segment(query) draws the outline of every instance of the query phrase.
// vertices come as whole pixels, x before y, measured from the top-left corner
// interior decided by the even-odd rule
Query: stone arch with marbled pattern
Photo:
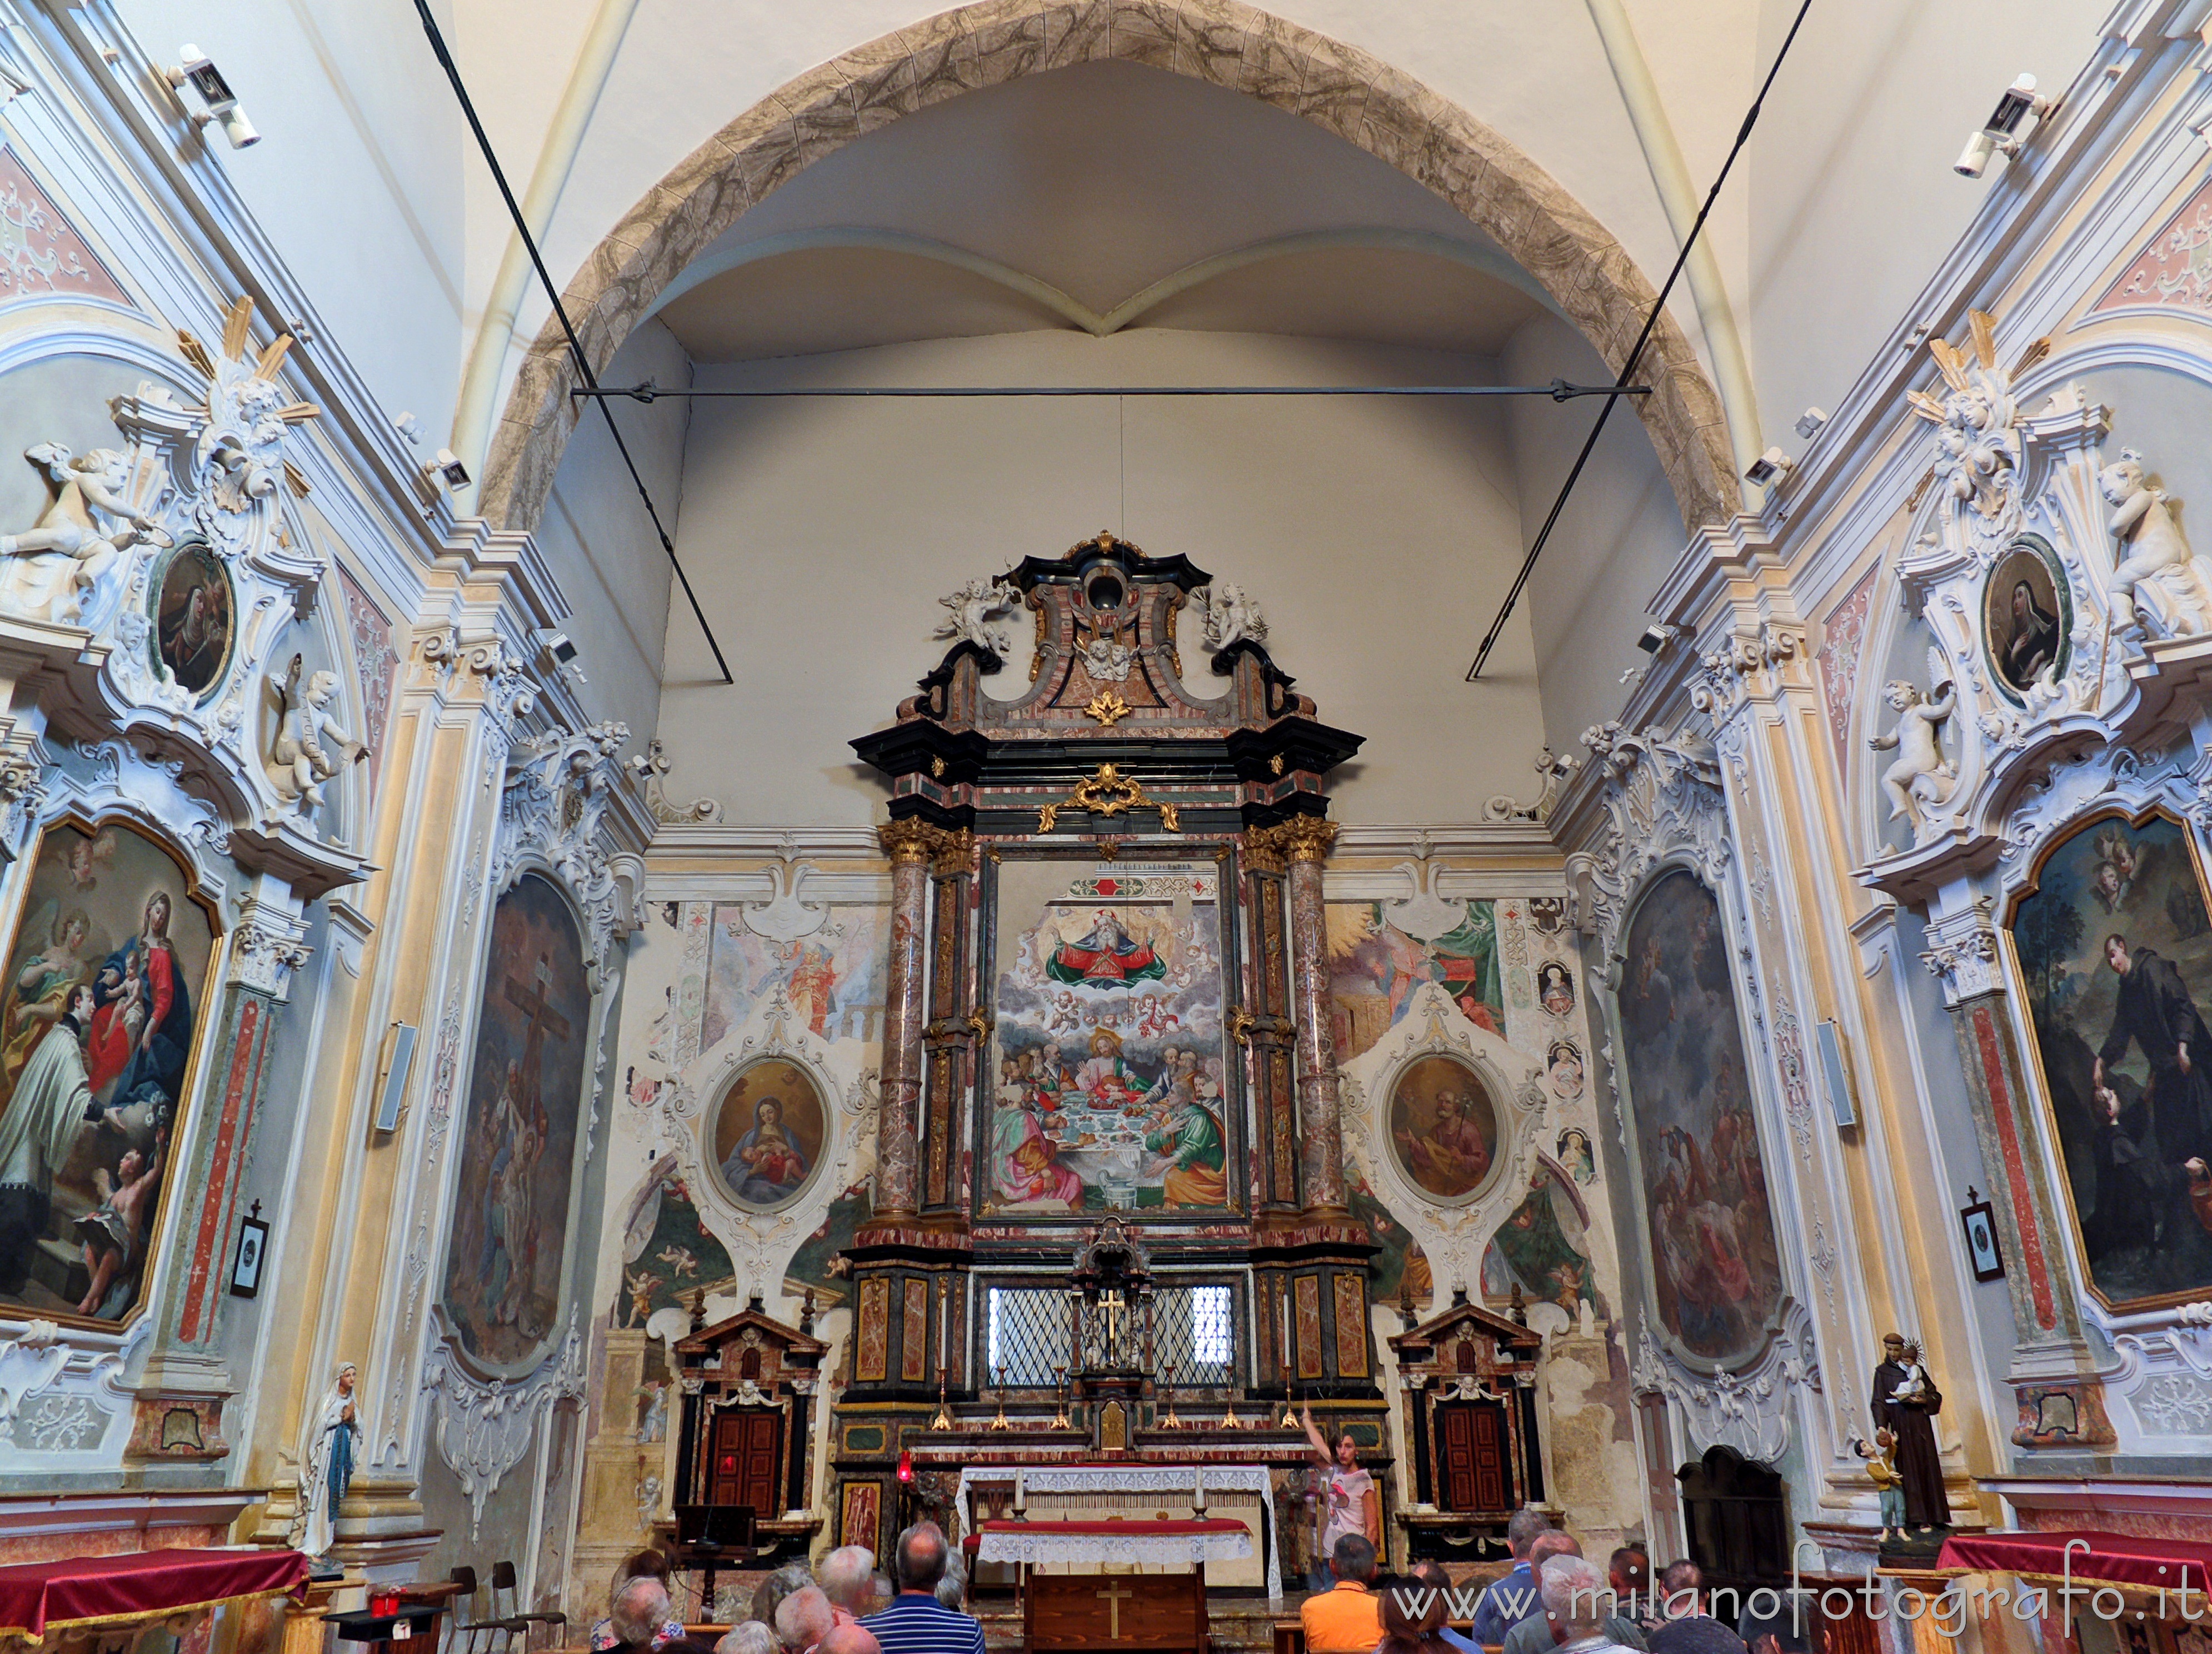
[[[1452,205],[1537,279],[1610,367],[1618,372],[1656,294],[1613,236],[1538,166],[1485,124],[1367,53],[1231,0],[981,0],[896,31],[795,78],[737,117],[657,183],[592,251],[562,298],[596,371],[610,359],[672,278],[747,210],[811,163],[858,137],[937,102],[1057,68],[1108,59],[1139,64],[1221,86],[1304,118],[1392,166]],[[1689,528],[1725,518],[1741,505],[1724,417],[1713,385],[1671,317],[1662,316],[1638,377],[1655,388],[1637,407]],[[549,318],[525,358],[493,436],[478,510],[510,529],[536,526],[576,418],[574,371],[556,320]]]

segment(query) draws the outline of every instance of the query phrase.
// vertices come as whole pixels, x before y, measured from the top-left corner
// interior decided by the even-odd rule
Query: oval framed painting
[[[2073,618],[2069,587],[2052,548],[2038,535],[2023,535],[2008,546],[1991,568],[1984,591],[1983,638],[1990,669],[2002,692],[2016,703],[2024,704],[2026,695],[2047,672],[2053,680],[2064,675],[2069,665]]]
[[[236,631],[236,603],[228,571],[204,543],[187,540],[164,554],[149,581],[151,612],[148,643],[156,676],[165,675],[198,698],[204,699],[222,684],[231,660]]]
[[[1465,1204],[1487,1189],[1501,1160],[1498,1139],[1502,1113],[1488,1084],[1472,1067],[1451,1056],[1431,1055],[1419,1057],[1401,1072],[1391,1088],[1387,1112],[1391,1153],[1399,1171],[1411,1185],[1440,1204]]]
[[[829,1112],[823,1092],[815,1079],[800,1065],[781,1058],[766,1058],[744,1066],[729,1082],[707,1120],[707,1140],[721,1186],[739,1207],[754,1211],[778,1210],[798,1199],[811,1183],[823,1161]]]

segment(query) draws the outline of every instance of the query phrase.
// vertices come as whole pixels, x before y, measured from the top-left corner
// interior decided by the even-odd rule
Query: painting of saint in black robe
[[[2072,1204],[2094,1290],[2113,1304],[2202,1291],[2212,1283],[2212,1040],[2203,1009],[2212,1000],[2212,930],[2185,828],[2163,814],[2130,823],[2106,815],[2078,826],[2047,856],[2035,890],[2018,904],[2012,926]]]

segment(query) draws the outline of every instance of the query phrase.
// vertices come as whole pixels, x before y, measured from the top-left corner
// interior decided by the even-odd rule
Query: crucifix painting
[[[590,1005],[580,935],[567,902],[550,880],[527,873],[495,903],[465,1118],[459,1134],[459,1181],[445,1277],[444,1310],[470,1355],[501,1366],[530,1359],[556,1329],[564,1265]]]

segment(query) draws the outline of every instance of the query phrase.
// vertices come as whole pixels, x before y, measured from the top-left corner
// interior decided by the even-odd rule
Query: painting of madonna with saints
[[[205,909],[191,900],[179,861],[135,828],[117,822],[86,829],[70,823],[50,827],[40,842],[24,907],[7,955],[4,1008],[0,1008],[0,1309],[24,1308],[39,1316],[120,1323],[137,1307],[191,1089],[191,1057],[215,939]]]
[[[996,932],[995,1050],[982,1091],[978,1201],[982,1211],[1074,1215],[1101,1211],[1220,1212],[1236,1206],[1229,1179],[1235,1116],[1223,1045],[1222,952],[1217,874],[1212,866],[1154,867],[1011,861],[1001,864]]]

